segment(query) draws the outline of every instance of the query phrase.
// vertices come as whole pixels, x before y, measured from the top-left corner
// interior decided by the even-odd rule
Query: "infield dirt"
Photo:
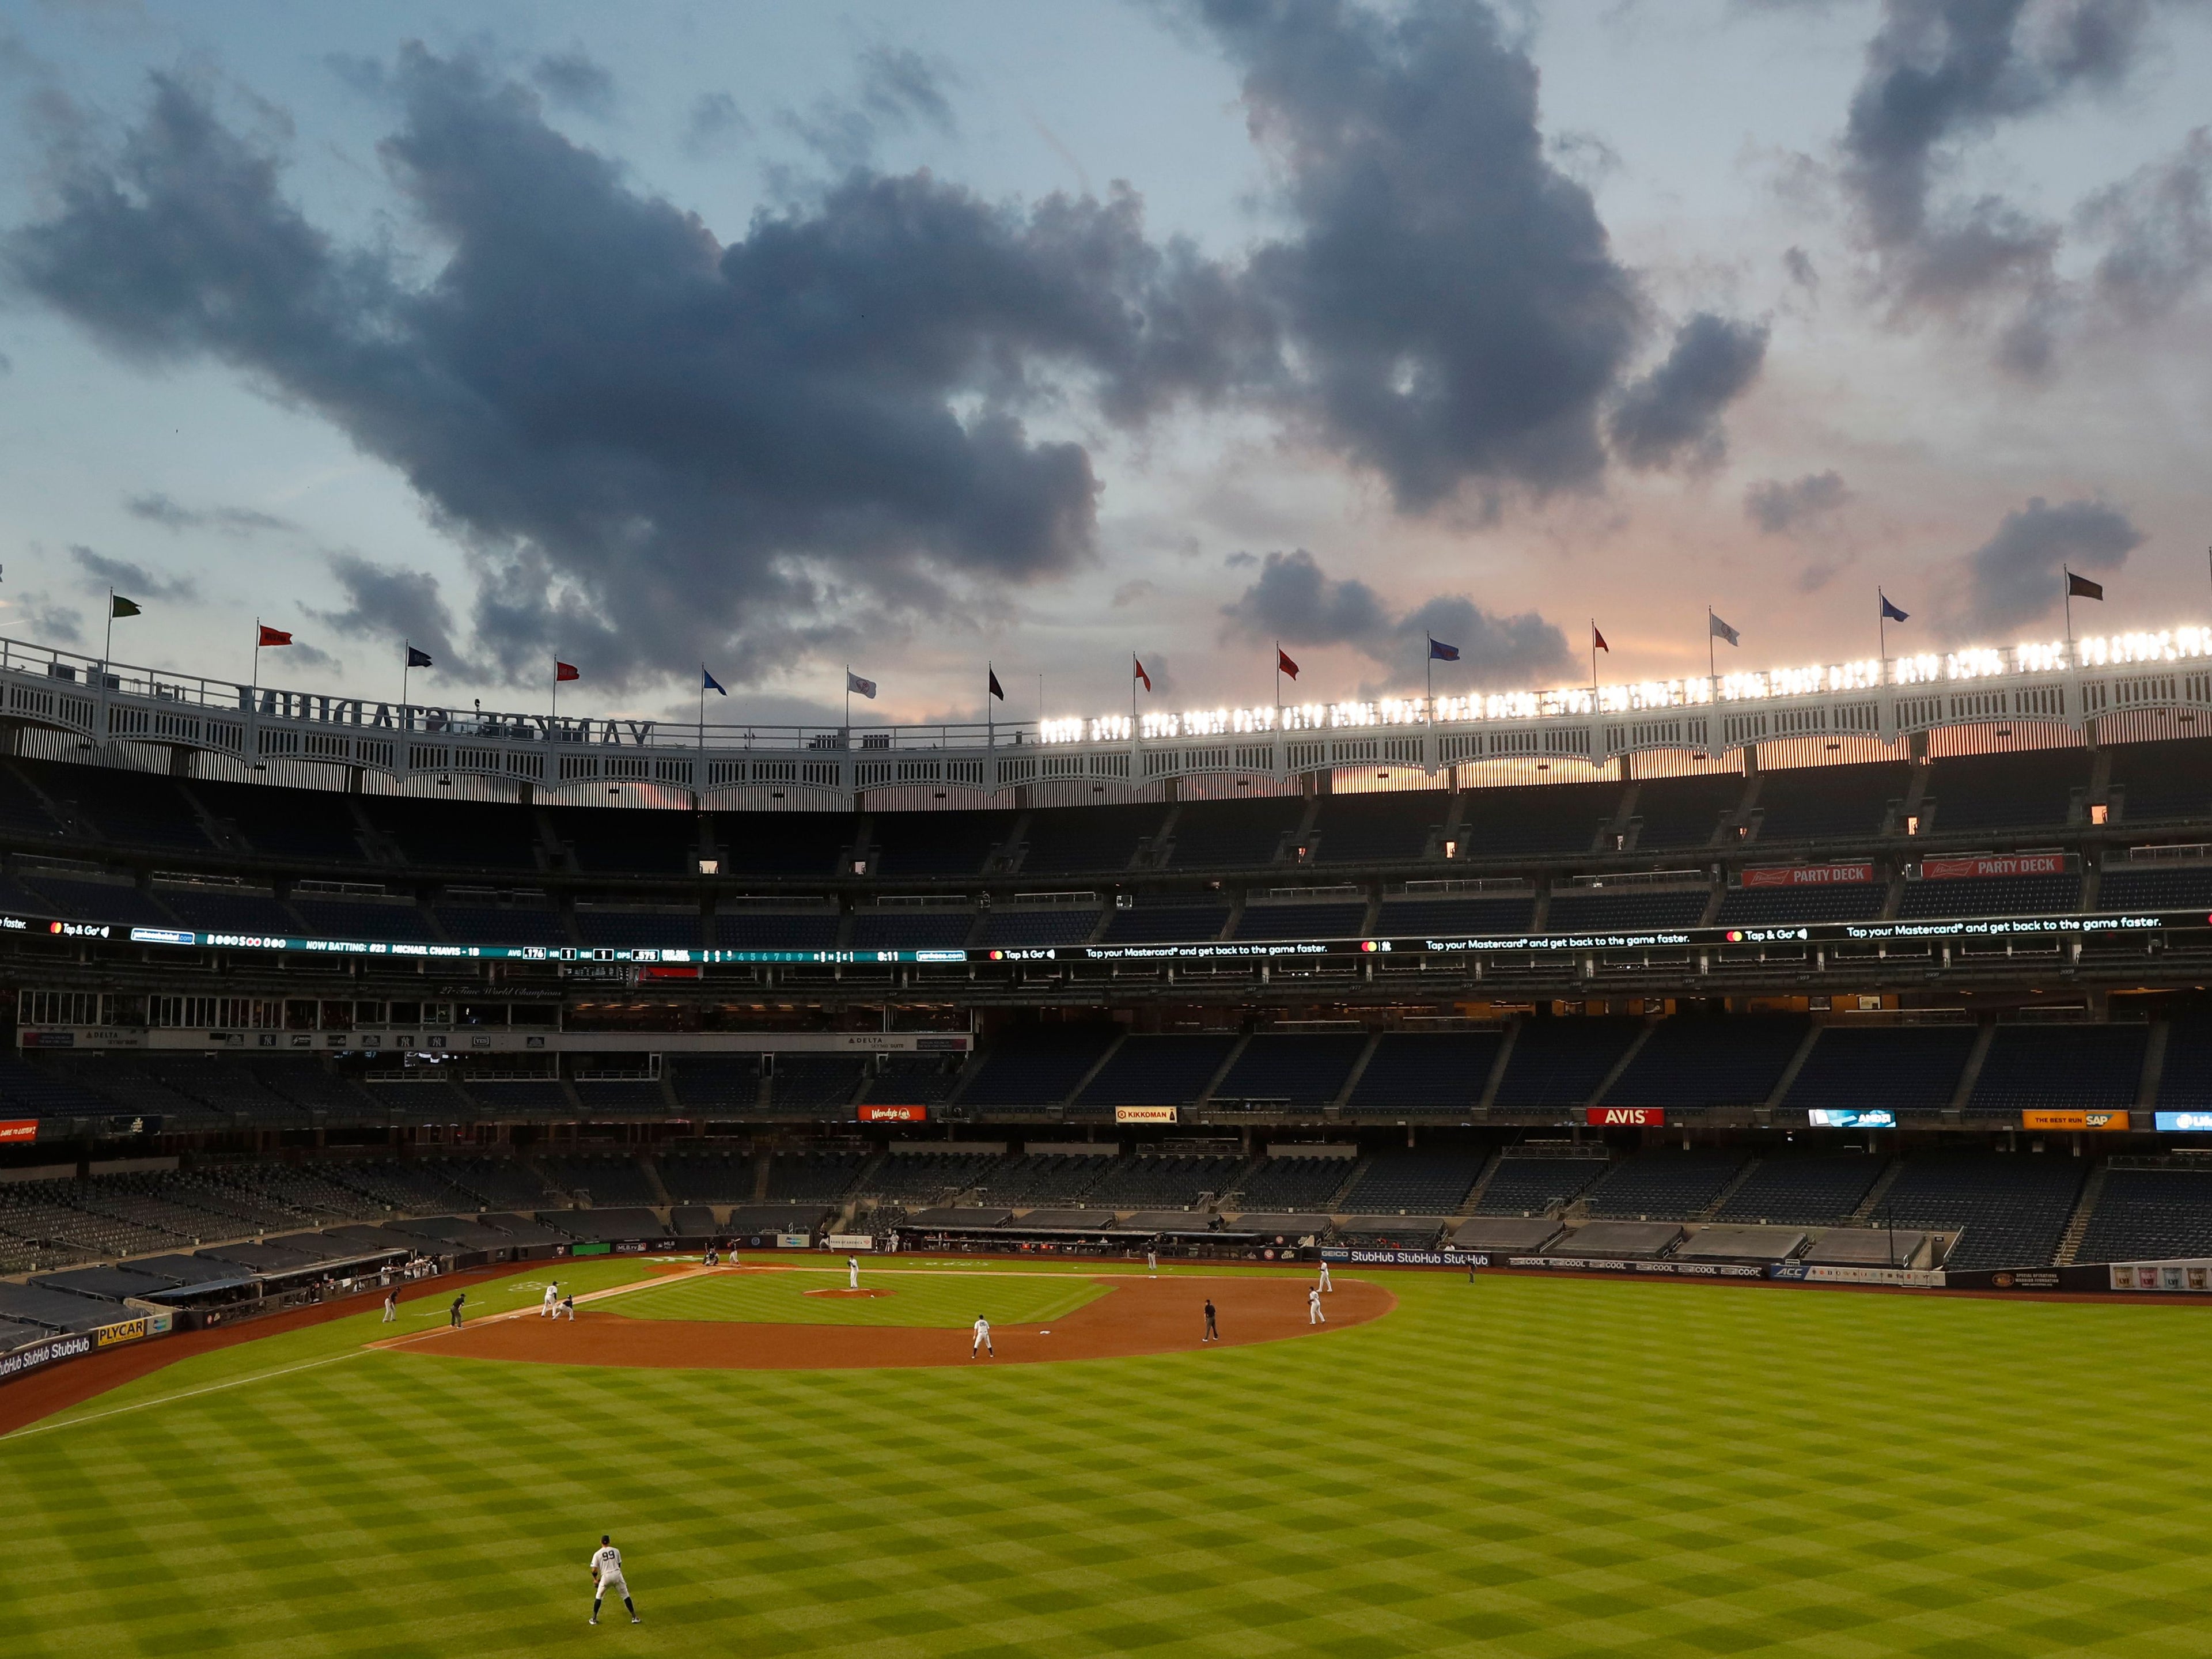
[[[798,1370],[898,1368],[1060,1361],[1185,1352],[1205,1346],[1237,1346],[1325,1334],[1375,1320],[1395,1307],[1395,1297],[1376,1285],[1346,1278],[1323,1300],[1328,1325],[1309,1325],[1305,1278],[1172,1276],[1164,1278],[1103,1277],[1110,1292],[1048,1324],[994,1326],[994,1359],[971,1359],[969,1329],[635,1319],[599,1309],[580,1309],[574,1322],[513,1317],[485,1320],[457,1331],[436,1330],[391,1344],[413,1352],[508,1361],[655,1369]],[[1204,1304],[1214,1302],[1221,1337],[1202,1343]]]

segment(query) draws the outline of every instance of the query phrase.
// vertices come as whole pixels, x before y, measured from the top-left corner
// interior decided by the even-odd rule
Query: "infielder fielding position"
[[[973,1340],[971,1344],[971,1360],[980,1352],[994,1358],[995,1351],[992,1343],[991,1330],[988,1319],[979,1316],[973,1326]]]
[[[612,1546],[609,1535],[603,1534],[600,1547],[593,1553],[589,1565],[594,1585],[594,1595],[590,1624],[597,1626],[602,1601],[611,1591],[619,1595],[633,1624],[641,1623],[626,1584],[619,1550]]]

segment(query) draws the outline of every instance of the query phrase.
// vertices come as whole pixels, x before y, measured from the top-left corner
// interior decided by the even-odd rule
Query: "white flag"
[[[1740,647],[1740,637],[1737,630],[1709,611],[1710,632],[1711,636],[1723,639],[1733,646]]]
[[[877,696],[877,684],[872,680],[861,678],[848,669],[847,675],[848,693],[855,693],[871,700]]]

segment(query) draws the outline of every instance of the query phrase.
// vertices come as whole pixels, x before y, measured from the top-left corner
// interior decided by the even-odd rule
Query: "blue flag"
[[[1902,623],[1909,620],[1909,616],[1878,590],[1881,604],[1881,617],[1885,620],[1893,620]]]
[[[408,643],[406,647],[405,666],[410,669],[416,667],[429,667],[433,665],[433,660],[429,653]]]
[[[702,690],[712,690],[720,695],[728,696],[726,690],[702,665]]]
[[[1460,649],[1455,646],[1443,642],[1431,636],[1428,641],[1430,660],[1456,661],[1460,659]]]

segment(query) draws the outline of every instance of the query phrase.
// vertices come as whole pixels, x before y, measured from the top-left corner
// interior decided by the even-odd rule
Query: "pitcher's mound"
[[[865,1299],[888,1297],[895,1293],[890,1289],[869,1287],[857,1288],[836,1287],[807,1291],[801,1293],[807,1297]]]

